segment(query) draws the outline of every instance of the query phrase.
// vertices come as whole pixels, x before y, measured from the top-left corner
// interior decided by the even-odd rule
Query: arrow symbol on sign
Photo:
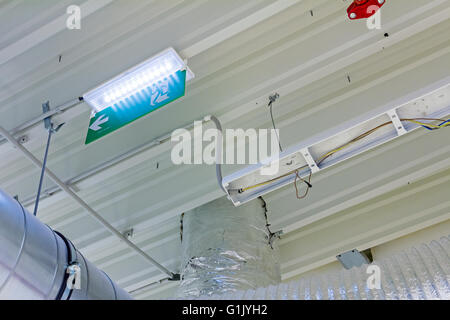
[[[168,99],[169,99],[169,98],[168,94],[163,94],[165,95],[159,95],[159,96],[155,101],[156,103],[160,103]]]
[[[109,121],[109,117],[106,117],[106,115],[101,115],[89,128],[89,129],[94,131],[98,131],[102,129],[103,128],[99,126]]]

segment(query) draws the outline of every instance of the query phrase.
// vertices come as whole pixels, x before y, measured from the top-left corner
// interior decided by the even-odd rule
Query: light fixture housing
[[[193,72],[187,67],[186,63],[173,48],[168,48],[136,66],[131,68],[110,80],[83,95],[84,100],[92,107],[94,114],[105,109],[118,104],[133,95],[151,86],[181,70],[186,70],[186,81],[192,80],[195,76]]]
[[[450,76],[440,81],[379,108],[302,142],[285,150],[276,158],[266,159],[258,164],[248,166],[222,179],[222,184],[233,204],[237,206],[293,183],[296,179],[296,174],[291,172],[299,168],[305,168],[298,171],[300,177],[304,178],[308,177],[310,173],[314,174],[340,163],[411,132],[421,127],[420,125],[408,122],[403,122],[399,119],[418,118],[442,118],[450,115]],[[361,134],[386,122],[392,122],[392,124],[384,127],[351,146],[320,162],[321,157]],[[279,170],[277,174],[271,176],[263,175],[261,170],[268,167],[279,161]],[[250,186],[256,186],[250,190],[242,192],[242,190]]]

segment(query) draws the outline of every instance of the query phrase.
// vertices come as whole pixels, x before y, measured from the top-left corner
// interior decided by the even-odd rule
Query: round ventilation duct
[[[54,231],[25,210],[18,202],[7,195],[0,190],[0,299],[35,300],[114,300],[131,299],[130,295],[114,283],[106,274],[95,267],[62,235]],[[74,271],[73,275],[68,271]]]

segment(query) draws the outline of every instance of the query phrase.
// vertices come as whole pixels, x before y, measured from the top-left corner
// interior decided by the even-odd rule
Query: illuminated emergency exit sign
[[[134,94],[94,114],[90,120],[89,127],[86,139],[85,144],[89,144],[107,135],[168,104],[176,100],[185,95],[186,70],[180,70],[153,84],[140,90]]]

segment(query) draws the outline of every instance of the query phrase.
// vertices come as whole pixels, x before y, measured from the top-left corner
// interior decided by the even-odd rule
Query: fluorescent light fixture
[[[295,171],[298,171],[300,177],[305,178],[312,172],[314,174],[395,139],[418,129],[421,125],[404,119],[425,118],[443,119],[450,115],[450,76],[441,81],[419,91],[392,102],[365,115],[352,120],[290,148],[281,153],[277,159],[269,159],[256,165],[252,165],[223,178],[222,183],[228,194],[228,198],[237,206],[285,186],[294,182],[296,178]],[[272,176],[262,175],[260,170],[270,165],[279,160],[279,172]],[[377,127],[381,127],[360,140],[348,144],[355,138]],[[327,156],[331,151],[336,151],[331,156]],[[342,148],[347,143],[348,147]]]
[[[186,70],[186,81],[193,79],[194,75],[183,60],[173,48],[169,48],[154,56],[140,64],[130,69],[83,95],[84,100],[93,108],[94,112],[98,112],[116,104],[137,93],[168,77],[181,70]]]

